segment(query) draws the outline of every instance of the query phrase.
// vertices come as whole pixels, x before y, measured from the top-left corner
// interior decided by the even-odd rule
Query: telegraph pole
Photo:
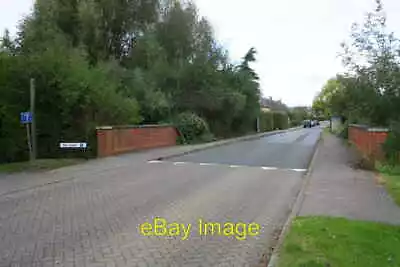
[[[259,96],[259,103],[260,109],[259,113],[257,117],[257,133],[261,132],[260,131],[260,114],[262,111],[262,96]]]
[[[36,129],[36,125],[35,106],[35,81],[32,77],[30,80],[30,110],[32,115],[31,130],[32,151],[31,156],[31,161],[35,160],[37,156]]]

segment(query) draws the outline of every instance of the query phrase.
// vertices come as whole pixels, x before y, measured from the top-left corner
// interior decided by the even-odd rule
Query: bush
[[[400,122],[396,122],[392,124],[391,130],[388,135],[382,147],[385,154],[386,160],[387,160],[389,164],[394,165],[399,163],[400,143]]]
[[[185,141],[190,143],[196,141],[202,141],[202,139],[206,139],[210,138],[210,133],[209,128],[207,122],[196,114],[191,112],[185,112],[178,115],[175,120],[175,125],[179,130],[183,137]]]
[[[287,129],[289,126],[288,118],[288,114],[283,112],[274,112],[272,113],[273,115],[274,129],[283,130],[283,129]]]
[[[348,124],[347,122],[342,125],[341,126],[338,131],[337,134],[340,138],[347,139],[348,139]]]
[[[261,133],[262,132],[271,131],[274,129],[273,126],[273,114],[270,112],[262,112],[260,115],[260,125],[259,125]]]
[[[289,125],[289,127],[292,127],[301,126],[303,121],[296,119],[291,119]]]

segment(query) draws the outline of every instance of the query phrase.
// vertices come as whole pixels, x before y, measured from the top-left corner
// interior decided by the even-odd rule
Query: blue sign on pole
[[[20,115],[20,121],[22,124],[31,123],[32,121],[32,113],[30,112],[21,112]]]

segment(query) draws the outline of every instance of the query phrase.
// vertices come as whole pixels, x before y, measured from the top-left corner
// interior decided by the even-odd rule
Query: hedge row
[[[289,128],[289,123],[288,118],[289,120],[288,114],[284,112],[276,112],[273,111],[269,112],[262,112],[260,116],[260,129],[262,132],[276,130],[280,130]]]

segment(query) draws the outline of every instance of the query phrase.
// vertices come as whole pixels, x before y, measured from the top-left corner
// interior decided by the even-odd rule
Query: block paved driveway
[[[77,167],[39,175],[7,176],[0,178],[0,186],[7,185],[10,191],[0,191],[0,266],[259,266],[273,241],[274,232],[281,227],[286,218],[302,182],[303,172],[289,169],[303,168],[310,158],[321,129],[306,129],[279,135],[215,148],[162,162],[149,161],[137,153],[96,161]],[[214,222],[256,222],[262,226],[260,235],[240,241],[232,237],[198,236],[196,227],[198,218]],[[139,234],[138,225],[151,220],[156,216],[165,218],[169,221],[193,225],[189,239],[184,241],[179,238],[157,237],[144,237]],[[32,188],[32,181],[49,179],[57,178],[60,182]],[[248,166],[241,166],[240,157],[233,155],[227,160],[224,153],[236,150],[243,158],[243,163]],[[20,190],[11,190],[14,177]],[[218,163],[214,165],[199,161],[204,159]],[[23,188],[24,178],[29,188]],[[279,165],[276,169],[268,163]]]

